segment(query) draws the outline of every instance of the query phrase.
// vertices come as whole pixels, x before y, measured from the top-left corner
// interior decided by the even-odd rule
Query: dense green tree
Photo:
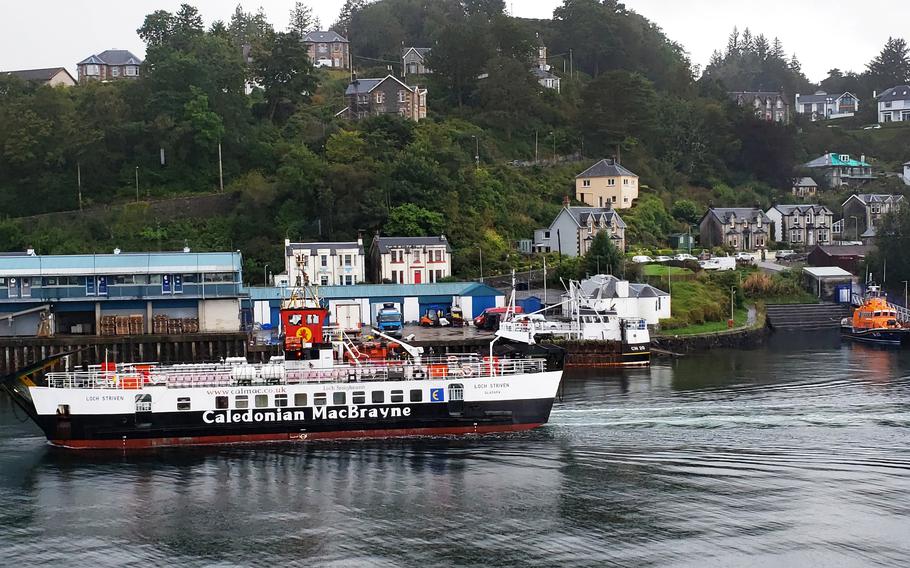
[[[867,67],[873,85],[880,91],[895,86],[905,84],[910,81],[910,49],[903,38],[889,38],[879,55],[870,62]]]
[[[615,245],[609,235],[607,231],[600,231],[595,236],[586,255],[584,264],[588,274],[609,274],[618,275],[622,274],[623,255]]]
[[[275,120],[279,105],[285,104],[291,107],[283,116],[290,116],[296,106],[309,100],[318,85],[312,64],[308,58],[306,46],[302,42],[301,37],[295,32],[275,33],[265,45],[254,50],[253,54],[256,80],[263,87],[268,105],[267,117],[271,120]]]
[[[586,133],[586,139],[590,139],[594,148],[605,152],[620,146],[627,149],[633,148],[642,141],[650,139],[656,124],[656,93],[651,82],[639,74],[622,71],[610,71],[600,75],[589,83],[582,94],[582,98],[586,111],[581,117],[579,127]]]
[[[700,218],[703,212],[702,208],[700,207],[693,201],[688,199],[680,199],[675,201],[671,209],[671,215],[677,220],[691,225],[697,222]]]
[[[320,29],[321,24],[318,17],[314,15],[311,7],[306,2],[297,1],[291,10],[289,16],[289,20],[288,31],[297,33],[301,37],[312,31]]]
[[[417,236],[431,236],[444,234],[445,222],[443,217],[440,213],[431,211],[411,203],[407,203],[392,209],[384,228],[387,235],[416,237]]]
[[[460,107],[463,103],[466,97],[473,89],[488,60],[492,54],[488,38],[482,29],[465,21],[449,24],[442,30],[432,51],[427,58],[427,64],[446,84]]]

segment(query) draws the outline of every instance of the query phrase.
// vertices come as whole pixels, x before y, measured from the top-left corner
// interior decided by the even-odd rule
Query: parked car
[[[499,323],[508,310],[506,307],[493,307],[491,308],[486,308],[481,314],[474,318],[473,323],[479,329],[494,331],[498,329]],[[523,313],[523,308],[516,305],[514,313],[519,314]]]
[[[775,259],[779,261],[789,261],[794,259],[797,255],[795,251],[787,249],[789,250],[780,250],[776,251],[775,255]]]
[[[646,264],[654,262],[652,258],[646,255],[638,255],[632,257],[632,262],[640,264]]]
[[[748,264],[752,264],[756,262],[755,256],[751,253],[741,252],[737,252],[734,256],[735,261],[739,263]]]
[[[674,256],[673,259],[674,260],[682,262],[687,261],[697,261],[698,259],[694,256],[690,254],[685,253],[681,253]]]
[[[672,259],[671,257],[660,255],[661,256],[656,256],[654,259],[655,262],[660,263],[666,263],[671,261]]]

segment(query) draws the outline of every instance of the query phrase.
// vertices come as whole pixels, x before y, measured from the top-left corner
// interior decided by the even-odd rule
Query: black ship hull
[[[67,448],[94,449],[123,449],[240,443],[293,442],[328,439],[382,438],[428,436],[474,435],[529,430],[547,423],[553,399],[531,400],[467,402],[441,404],[325,407],[319,408],[267,408],[115,415],[37,416],[37,422],[51,444]]]

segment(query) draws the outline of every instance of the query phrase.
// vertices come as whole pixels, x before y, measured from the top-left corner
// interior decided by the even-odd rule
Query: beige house
[[[639,176],[625,168],[614,160],[604,159],[596,163],[576,177],[576,200],[584,203],[592,207],[611,207],[615,209],[624,209],[632,207],[639,194]]]
[[[370,253],[372,264],[372,278],[375,283],[418,284],[436,283],[452,275],[452,250],[445,236],[431,237],[384,237],[376,236],[372,243]]]
[[[5,72],[5,74],[15,76],[27,82],[54,87],[61,86],[65,87],[76,86],[76,81],[70,73],[63,67],[57,67],[55,68],[34,69],[26,70],[17,70]]]

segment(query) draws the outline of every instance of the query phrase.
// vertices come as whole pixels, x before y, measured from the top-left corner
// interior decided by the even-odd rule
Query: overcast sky
[[[754,34],[763,33],[770,38],[778,36],[789,54],[796,52],[810,80],[820,81],[831,68],[860,71],[880,50],[889,36],[910,37],[910,30],[903,12],[893,10],[907,0],[867,0],[860,3],[844,0],[765,0],[755,3],[726,0],[627,0],[626,5],[654,21],[674,40],[682,44],[692,57],[693,63],[704,66],[714,49],[722,48],[733,26],[750,27]],[[88,56],[111,48],[128,49],[140,57],[144,57],[144,46],[135,32],[146,14],[157,9],[176,10],[181,2],[176,0],[27,0],[23,2],[0,0],[0,70],[65,66],[75,74],[75,63]],[[248,12],[262,6],[277,29],[285,29],[294,0],[254,0],[242,2]],[[522,17],[549,18],[562,0],[519,0],[506,3],[513,14]],[[216,19],[228,20],[237,2],[233,0],[189,0],[200,10],[207,24]],[[325,27],[334,21],[343,0],[310,0]]]

